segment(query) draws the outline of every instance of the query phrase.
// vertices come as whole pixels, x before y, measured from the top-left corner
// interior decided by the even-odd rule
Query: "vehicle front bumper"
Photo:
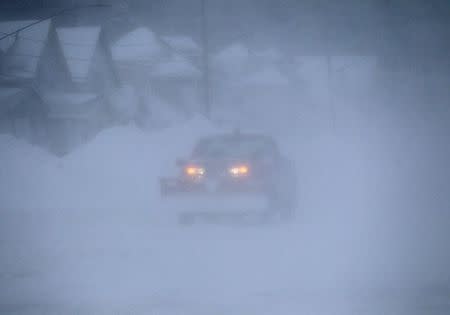
[[[227,215],[246,214],[263,213],[269,209],[269,204],[268,199],[265,195],[256,193],[225,194],[215,193],[179,193],[172,195],[164,196],[162,199],[163,208],[167,211],[177,214],[210,215]]]

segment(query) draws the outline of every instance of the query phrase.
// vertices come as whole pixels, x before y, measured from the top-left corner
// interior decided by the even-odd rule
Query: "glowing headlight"
[[[237,165],[239,166],[234,166],[228,169],[230,175],[234,177],[244,176],[248,174],[249,173],[249,169],[247,166],[243,165]]]
[[[205,174],[205,169],[201,167],[193,166],[189,166],[185,168],[185,174],[189,176],[201,176]]]

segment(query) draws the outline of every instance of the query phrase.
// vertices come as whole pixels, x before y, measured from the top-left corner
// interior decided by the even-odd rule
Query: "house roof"
[[[114,60],[123,62],[134,61],[143,62],[154,61],[162,52],[161,44],[154,33],[149,29],[144,27],[140,27],[121,37],[117,42],[112,45],[112,55]]]
[[[32,23],[32,21],[10,21],[6,22],[0,22],[0,36],[5,35],[14,31],[28,24]],[[15,36],[10,36],[0,41],[0,52],[1,52],[5,53],[13,44],[15,42],[16,38]]]
[[[56,29],[57,36],[65,59],[69,69],[71,76],[74,81],[82,81],[87,78],[97,46],[100,34],[100,27],[97,26],[93,27],[82,27],[60,28]]]
[[[24,8],[23,3],[16,1],[8,1],[8,5],[6,7],[2,6],[0,8],[0,20],[5,21],[28,20],[41,20],[51,15],[55,14],[59,9],[54,7],[52,8],[49,7],[45,8],[40,5],[35,6],[30,10]],[[14,8],[14,4],[18,4],[19,5]],[[30,2],[35,2],[34,0]]]
[[[16,36],[11,36],[1,41],[0,42],[0,49],[5,53],[4,58],[4,74],[19,76],[25,78],[30,77],[34,77],[37,67],[40,58],[47,40],[50,25],[50,21],[43,21],[24,30],[19,32]],[[37,21],[31,20],[11,21],[0,23],[0,32],[4,34],[12,32],[22,27]]]
[[[166,36],[162,37],[162,39],[167,45],[177,52],[192,55],[199,55],[201,51],[201,49],[199,45],[190,37],[186,36]]]
[[[191,62],[184,57],[179,55],[173,55],[169,60],[159,63],[155,66],[151,72],[153,76],[169,78],[192,77],[198,77],[201,73]]]

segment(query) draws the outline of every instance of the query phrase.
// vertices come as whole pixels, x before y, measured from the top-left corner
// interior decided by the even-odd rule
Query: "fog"
[[[450,211],[449,125],[450,117],[450,5],[445,1],[329,1],[215,0],[193,1],[72,1],[48,0],[16,2],[0,1],[0,314],[19,314],[448,314],[450,310]],[[297,212],[294,220],[199,220],[190,226],[181,225],[161,194],[160,179],[181,173],[177,160],[189,158],[195,144],[202,138],[236,132],[260,134],[273,138],[283,156],[295,164]]]

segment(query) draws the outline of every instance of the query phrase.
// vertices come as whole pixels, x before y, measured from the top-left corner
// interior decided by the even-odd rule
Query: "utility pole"
[[[336,126],[336,115],[333,97],[334,96],[333,89],[333,75],[332,62],[332,58],[330,53],[330,49],[327,47],[326,63],[327,67],[327,82],[328,98],[327,100],[329,108],[331,115],[331,119],[332,129],[335,130]]]
[[[326,48],[325,46],[326,51],[325,58],[326,58],[327,78],[327,92],[328,96],[327,101],[329,109],[331,116],[331,126],[333,131],[337,130],[336,129],[336,111],[334,102],[333,98],[334,94],[333,85],[333,70],[332,66],[331,45],[331,26],[330,17],[331,15],[329,7],[325,11],[327,15],[326,16],[325,28]]]
[[[202,44],[202,57],[203,79],[203,95],[204,113],[206,118],[211,119],[211,104],[210,81],[209,56],[209,51],[208,34],[207,27],[208,29],[206,10],[206,0],[201,0],[201,22]]]

